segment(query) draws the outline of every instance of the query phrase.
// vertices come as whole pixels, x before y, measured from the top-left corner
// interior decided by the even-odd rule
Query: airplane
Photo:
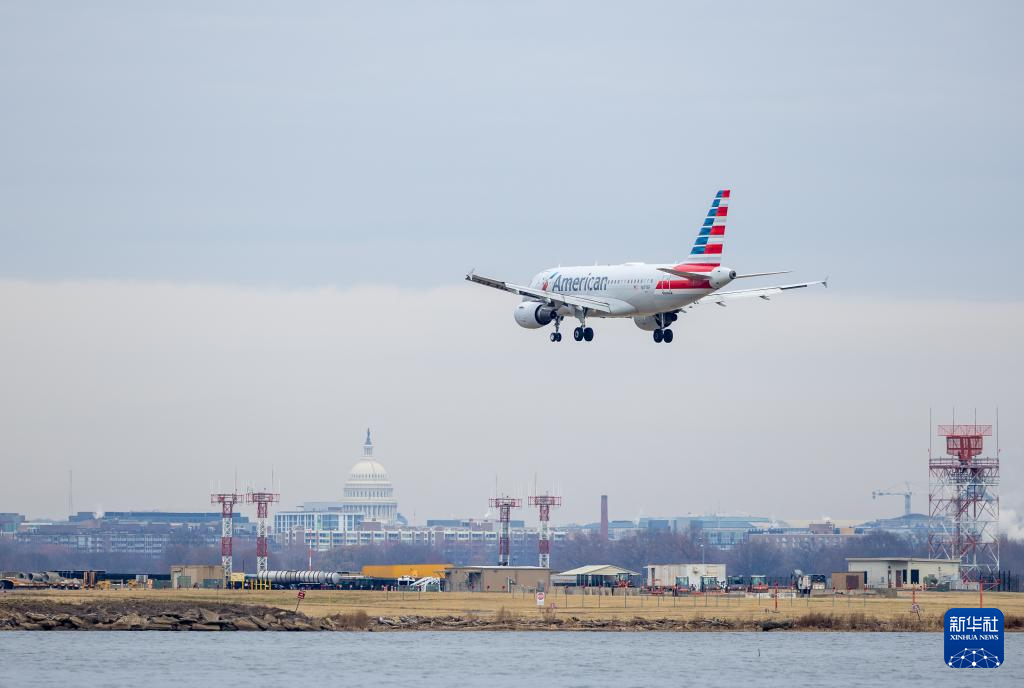
[[[587,323],[588,318],[631,318],[639,329],[652,332],[654,343],[672,343],[674,336],[671,327],[680,314],[698,305],[712,303],[723,306],[731,299],[757,297],[767,300],[775,294],[816,285],[828,286],[828,277],[824,280],[731,291],[719,291],[736,279],[785,274],[789,271],[740,274],[722,264],[725,231],[731,190],[725,189],[717,192],[687,259],[679,263],[649,264],[634,261],[617,265],[561,267],[545,270],[535,275],[527,287],[478,275],[473,270],[465,276],[468,281],[523,296],[522,302],[514,310],[515,322],[526,329],[539,329],[553,323],[554,331],[550,333],[550,342],[561,342],[560,326],[565,317],[574,317],[580,322],[573,332],[575,341],[592,341],[595,333]]]

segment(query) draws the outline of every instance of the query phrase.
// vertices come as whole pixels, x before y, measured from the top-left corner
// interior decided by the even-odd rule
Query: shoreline
[[[933,615],[886,619],[859,612],[844,614],[812,612],[785,617],[754,619],[721,618],[712,614],[683,619],[648,617],[590,618],[547,612],[528,614],[502,609],[492,615],[464,614],[428,615],[412,614],[372,616],[360,609],[316,617],[277,607],[242,603],[194,602],[135,599],[86,601],[9,598],[0,603],[0,631],[159,631],[188,632],[250,631],[331,632],[499,631],[726,632],[750,631],[871,632],[941,632],[942,617]],[[1024,618],[1007,615],[1006,631],[1024,631]]]

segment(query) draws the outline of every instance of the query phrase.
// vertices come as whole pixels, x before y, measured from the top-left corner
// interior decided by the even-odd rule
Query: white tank
[[[254,579],[281,585],[294,585],[298,584],[313,585],[338,585],[341,581],[341,576],[338,572],[320,571],[288,570],[272,571],[255,573]]]

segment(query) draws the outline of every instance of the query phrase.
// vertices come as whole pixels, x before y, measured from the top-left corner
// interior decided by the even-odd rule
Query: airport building
[[[863,558],[847,558],[848,572],[862,573],[864,586],[870,588],[899,588],[926,585],[930,587],[947,584],[958,585],[961,580],[960,559],[934,559],[907,557],[865,557]]]
[[[532,566],[455,566],[448,569],[442,584],[445,591],[458,592],[508,592],[525,590],[536,591],[546,591],[550,585],[551,578],[549,569]]]

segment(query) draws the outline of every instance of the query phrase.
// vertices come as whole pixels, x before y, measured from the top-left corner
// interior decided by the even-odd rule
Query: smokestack
[[[601,495],[601,522],[600,531],[601,539],[607,541],[609,536],[608,504],[608,495]]]

